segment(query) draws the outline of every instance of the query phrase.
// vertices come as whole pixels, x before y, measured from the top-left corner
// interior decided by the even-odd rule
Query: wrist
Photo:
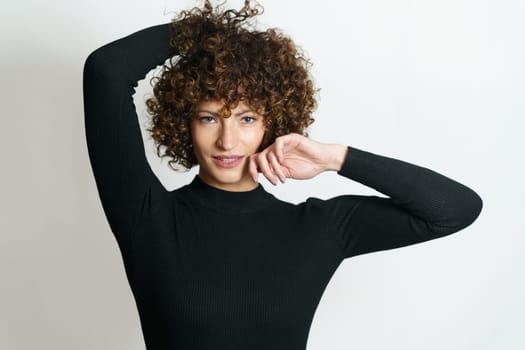
[[[336,171],[336,172],[340,171],[345,160],[348,152],[348,147],[344,145],[338,144],[330,144],[328,151],[329,158],[327,164],[327,170]]]

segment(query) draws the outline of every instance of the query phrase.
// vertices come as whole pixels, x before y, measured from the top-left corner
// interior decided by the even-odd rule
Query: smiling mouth
[[[221,158],[223,159],[218,158],[224,162],[229,163],[230,163],[236,160],[238,158]]]
[[[226,156],[213,156],[212,158],[214,159],[214,163],[220,167],[227,168],[231,168],[236,166],[240,164],[244,156],[233,155],[231,155]]]
[[[231,156],[216,156],[212,157],[214,158],[225,161],[233,161],[243,157],[244,156],[233,155]]]

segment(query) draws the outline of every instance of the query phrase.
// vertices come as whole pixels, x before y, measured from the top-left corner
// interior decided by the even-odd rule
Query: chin
[[[200,169],[205,171],[202,175],[206,177],[210,183],[215,183],[216,186],[224,185],[229,187],[233,185],[233,188],[237,187],[237,184],[241,186],[246,183],[247,179],[249,180],[250,178],[247,172],[246,164],[242,164],[235,168],[227,169],[219,167],[214,164],[207,164],[206,169]]]
[[[243,179],[243,174],[239,172],[225,172],[220,171],[213,174],[212,175],[214,179],[214,180],[220,183],[229,184],[233,184],[241,182]]]

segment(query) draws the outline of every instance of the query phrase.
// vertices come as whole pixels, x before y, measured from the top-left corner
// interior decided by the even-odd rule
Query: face
[[[248,157],[256,152],[263,140],[264,130],[263,116],[256,113],[248,104],[241,102],[236,106],[226,118],[220,115],[221,110],[225,104],[218,101],[203,101],[196,106],[191,123],[191,132],[194,152],[200,167],[199,174],[200,178],[208,184],[214,187],[230,191],[245,191],[254,189],[257,185],[248,173]]]

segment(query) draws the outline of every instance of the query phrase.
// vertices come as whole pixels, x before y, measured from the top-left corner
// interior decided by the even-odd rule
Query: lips
[[[222,160],[235,160],[239,158],[242,158],[242,156],[238,155],[220,155],[218,156],[214,156],[214,158]]]
[[[241,163],[244,156],[236,155],[219,155],[217,156],[213,156],[214,163],[220,167],[227,168],[231,168],[236,166],[240,164]]]

